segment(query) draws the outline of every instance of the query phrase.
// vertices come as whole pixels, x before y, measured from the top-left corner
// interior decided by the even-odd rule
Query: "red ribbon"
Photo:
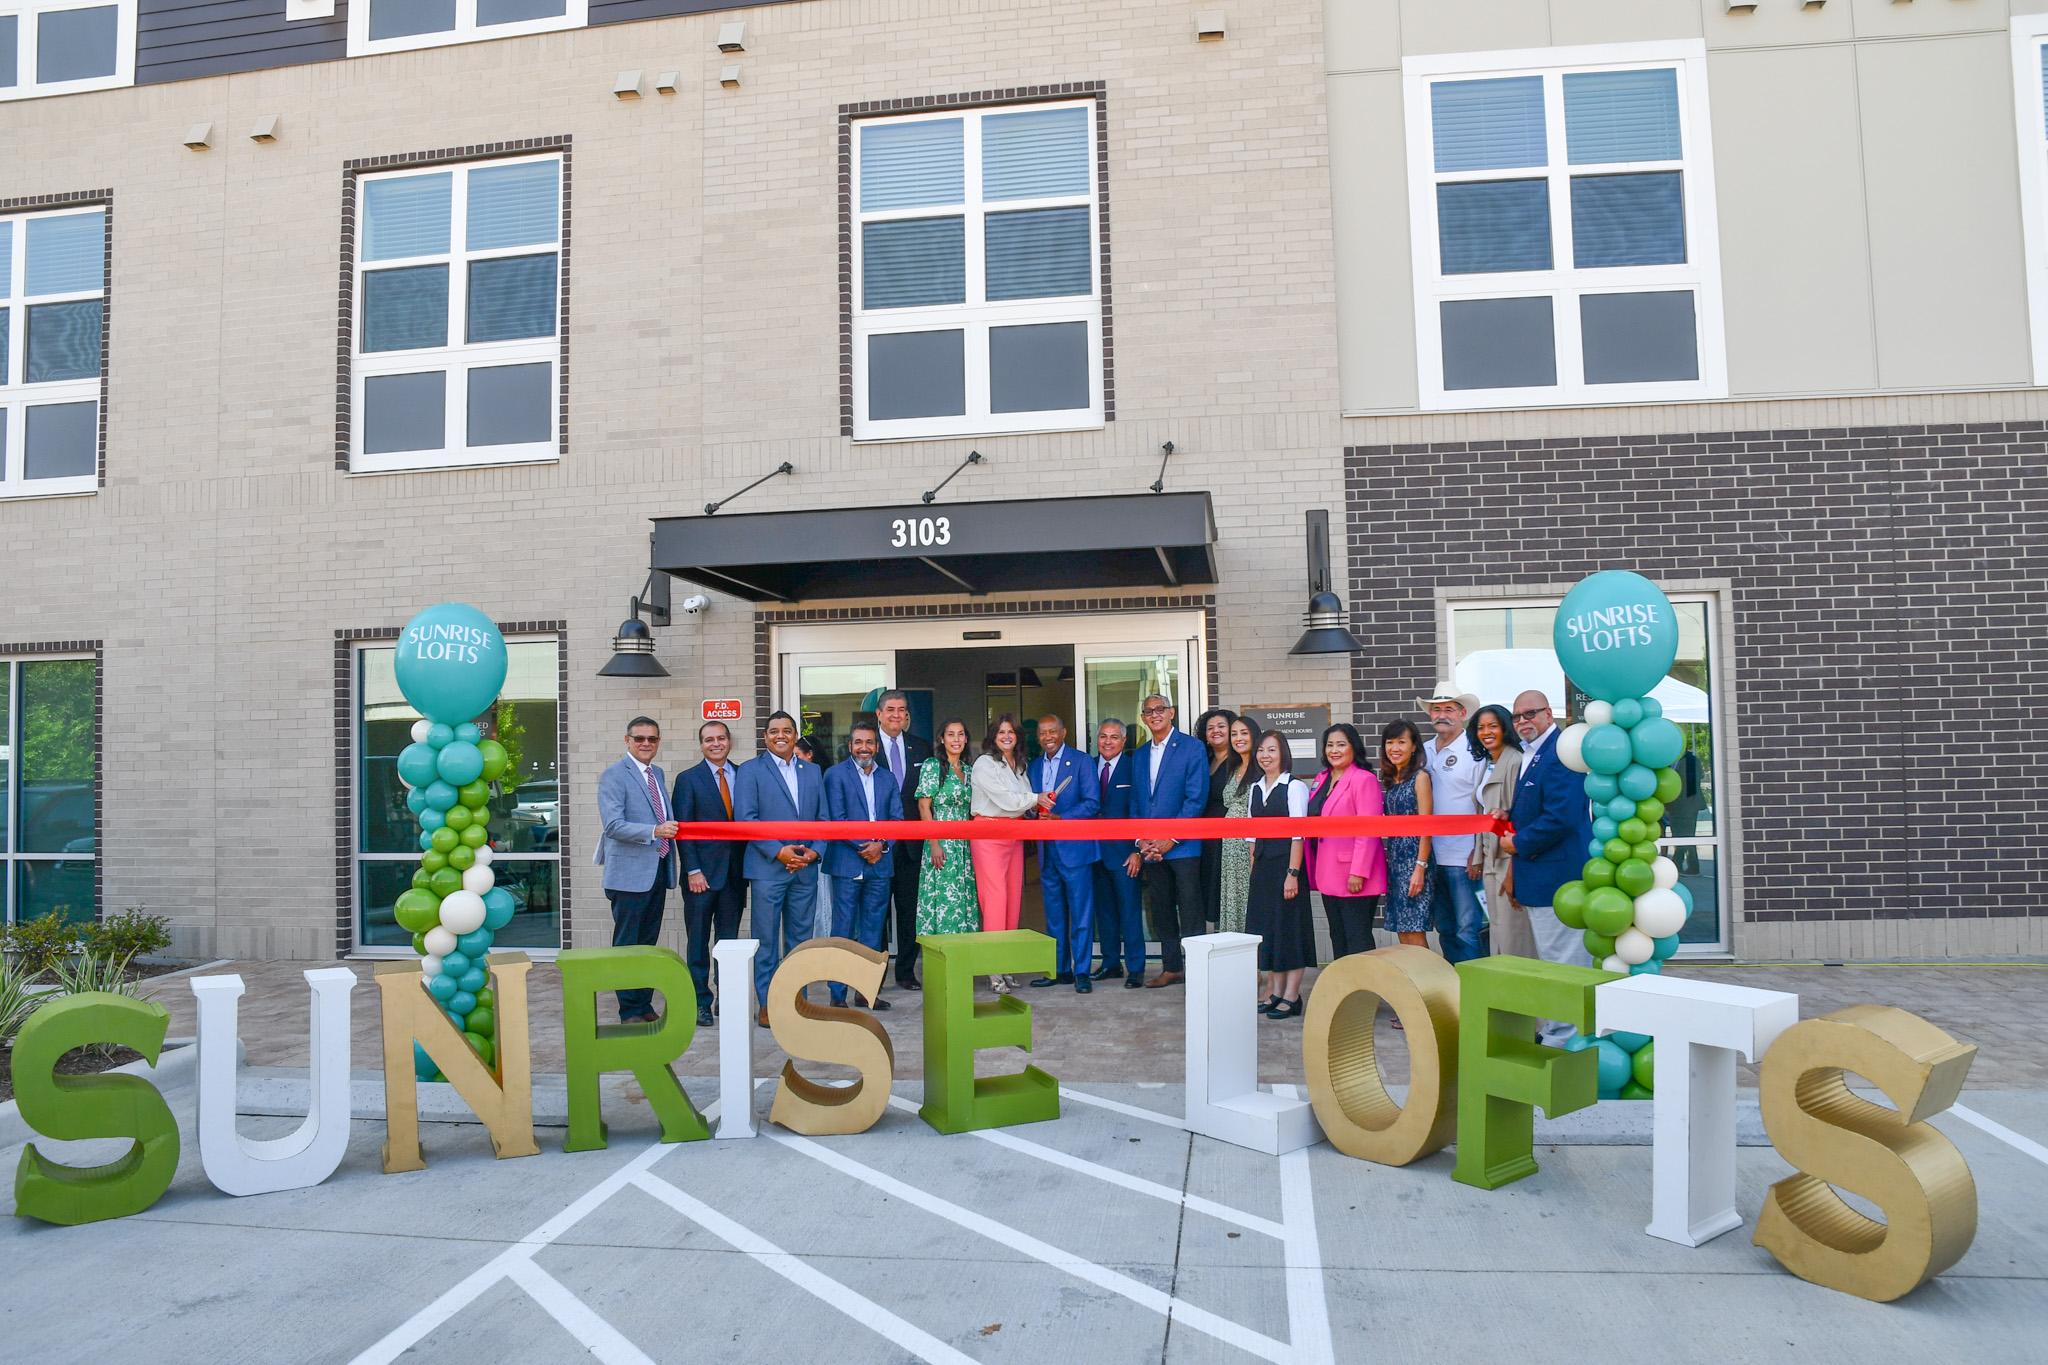
[[[1166,837],[1175,839],[1240,838],[1414,837],[1486,833],[1507,835],[1513,828],[1504,815],[1405,816],[1265,817],[1142,819],[915,821],[858,822],[788,821],[679,823],[677,840],[777,840],[797,842],[893,840],[1064,840],[1117,841]]]

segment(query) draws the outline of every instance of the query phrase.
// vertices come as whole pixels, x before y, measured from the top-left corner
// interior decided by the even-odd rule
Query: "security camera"
[[[688,597],[681,604],[681,610],[686,614],[693,616],[702,612],[709,606],[709,599],[705,596],[700,594]]]

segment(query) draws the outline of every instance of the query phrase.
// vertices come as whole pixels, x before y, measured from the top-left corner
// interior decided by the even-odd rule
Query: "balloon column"
[[[1585,790],[1593,812],[1593,837],[1581,878],[1559,888],[1552,905],[1563,924],[1583,930],[1586,949],[1605,971],[1656,973],[1675,952],[1693,903],[1673,860],[1660,854],[1656,842],[1665,808],[1683,789],[1675,764],[1683,751],[1684,737],[1650,692],[1668,673],[1679,647],[1676,614],[1662,591],[1639,574],[1609,570],[1584,579],[1567,594],[1556,616],[1552,642],[1566,674],[1590,698],[1583,718],[1558,737],[1558,756],[1567,766],[1586,775]],[[1603,1098],[1641,1098],[1650,1095],[1654,1050],[1647,1036],[1616,1034],[1601,1038],[1575,1037],[1568,1047],[1600,1051],[1599,1092]]]
[[[421,612],[401,633],[395,661],[396,684],[422,718],[411,729],[412,742],[397,756],[397,771],[419,825],[420,867],[395,905],[395,917],[422,956],[422,982],[486,1065],[495,1066],[495,1002],[484,963],[495,933],[511,920],[516,906],[509,892],[496,886],[488,825],[490,784],[507,769],[508,752],[473,722],[495,702],[508,670],[504,640],[488,616],[467,605],[445,602]],[[436,1079],[439,1069],[415,1043],[415,1067],[420,1080]]]

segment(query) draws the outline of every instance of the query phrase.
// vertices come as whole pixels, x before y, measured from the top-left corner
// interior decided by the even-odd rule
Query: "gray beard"
[[[876,763],[874,756],[859,755],[855,757],[855,761],[863,773],[869,773],[874,770]]]

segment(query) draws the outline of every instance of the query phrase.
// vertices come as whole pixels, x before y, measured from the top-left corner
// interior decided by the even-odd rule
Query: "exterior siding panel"
[[[136,83],[140,85],[243,72],[346,58],[348,0],[338,0],[335,15],[327,19],[286,22],[282,0],[140,0],[137,30]]]

